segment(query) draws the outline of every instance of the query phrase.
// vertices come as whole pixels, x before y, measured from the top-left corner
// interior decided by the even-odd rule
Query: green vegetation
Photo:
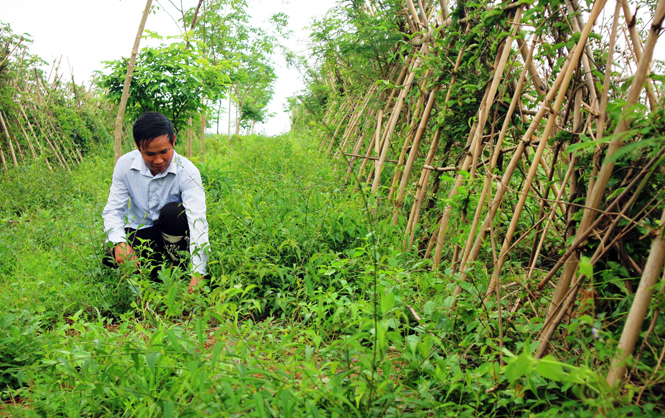
[[[162,270],[160,283],[149,282],[146,273],[104,271],[97,260],[103,241],[100,217],[111,173],[110,152],[88,158],[72,174],[21,168],[2,178],[0,201],[2,271],[0,352],[5,413],[14,416],[230,416],[403,416],[552,415],[592,416],[599,410],[614,416],[653,409],[656,405],[630,406],[630,394],[613,393],[595,370],[595,363],[608,362],[614,337],[608,332],[596,341],[590,333],[595,321],[589,316],[577,318],[568,328],[570,341],[584,341],[589,349],[563,363],[550,358],[534,361],[531,342],[520,337],[538,325],[529,322],[528,308],[521,308],[509,321],[505,367],[500,367],[496,341],[497,317],[476,302],[462,299],[454,311],[450,311],[452,285],[429,270],[429,262],[403,252],[399,230],[380,222],[382,209],[338,186],[338,174],[311,145],[310,137],[246,138],[207,138],[209,162],[201,165],[208,196],[212,248],[209,283],[198,295],[186,294],[186,272],[170,268]]]
[[[104,143],[110,138],[108,102],[97,91],[78,84],[74,79],[68,80],[62,78],[61,60],[53,62],[49,73],[37,68],[46,62],[27,51],[32,40],[27,36],[14,34],[10,26],[0,21],[0,43],[4,48],[0,54],[0,157],[3,169],[33,164],[50,168],[57,166],[69,169],[80,162],[89,149]]]
[[[119,416],[400,417],[662,416],[665,410],[663,255],[665,251],[665,118],[661,61],[650,67],[633,60],[639,51],[650,65],[652,47],[665,19],[665,1],[648,3],[635,28],[628,6],[621,24],[607,12],[585,38],[582,29],[602,3],[569,1],[476,2],[356,0],[344,2],[312,25],[312,61],[289,56],[307,75],[307,90],[291,100],[293,131],[281,137],[208,135],[189,155],[201,170],[207,196],[211,251],[206,282],[193,294],[187,293],[188,271],[165,264],[154,282],[146,269],[108,269],[99,264],[104,245],[101,216],[113,170],[108,131],[124,63],[119,59],[101,83],[111,90],[84,89],[38,72],[27,71],[39,58],[9,54],[0,68],[0,99],[10,124],[0,145],[14,156],[0,181],[0,416],[37,417]],[[183,42],[142,51],[133,86],[132,114],[148,108],[171,114],[179,127],[215,118],[209,113],[227,93],[236,103],[238,127],[263,121],[275,77],[270,58],[287,32],[249,27],[245,0],[209,0],[182,12]],[[22,42],[3,25],[1,39],[10,49]],[[36,139],[22,132],[23,121],[34,124]],[[286,25],[286,15],[272,16],[277,29]],[[625,29],[627,43],[614,45],[620,29]]]
[[[138,57],[130,87],[133,93],[128,100],[128,120],[135,120],[142,112],[150,111],[162,113],[172,120],[176,132],[180,132],[191,115],[205,110],[207,102],[218,100],[229,85],[229,63],[225,62],[214,64],[207,60],[201,45],[181,42],[155,48],[147,47],[142,49]],[[121,100],[125,76],[127,72],[127,60],[117,60],[106,63],[111,74],[102,76],[99,86],[108,89],[107,98],[117,104]]]

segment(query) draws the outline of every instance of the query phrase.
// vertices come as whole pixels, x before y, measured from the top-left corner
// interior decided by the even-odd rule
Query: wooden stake
[[[656,232],[656,236],[651,245],[651,251],[636,293],[623,329],[617,350],[617,354],[612,361],[612,365],[607,375],[607,382],[610,386],[614,386],[622,381],[626,372],[626,361],[633,352],[638,338],[652,297],[665,262],[665,240],[663,236],[665,232],[665,210],[660,219],[660,230]]]
[[[130,90],[130,85],[132,77],[140,42],[146,22],[148,16],[150,11],[152,0],[147,0],[139,27],[137,33],[131,55],[128,65],[123,87],[123,91],[115,122],[114,145],[114,164],[119,159],[122,153],[122,125]]]
[[[567,71],[556,100],[550,111],[552,114],[548,119],[546,127],[542,135],[539,146],[535,154],[526,180],[515,209],[508,229],[506,233],[498,261],[494,268],[493,275],[485,295],[493,294],[494,286],[498,285],[499,276],[506,258],[515,231],[530,188],[538,168],[540,159],[551,134],[557,116],[567,92],[567,89],[575,69],[584,49],[586,41],[595,20],[606,3],[606,0],[597,0],[591,12],[589,21],[585,27],[577,44],[574,50],[571,63],[568,67]]]
[[[2,124],[3,129],[8,142],[13,162],[15,167],[18,167],[17,159],[15,153],[13,145],[6,125],[1,111],[0,113],[0,121]]]
[[[200,161],[203,162],[205,161],[204,156],[205,158],[205,148],[204,143],[205,137],[205,133],[206,117],[205,113],[201,113],[201,132],[200,153]]]
[[[381,172],[386,158],[391,136],[397,123],[398,118],[406,98],[415,79],[416,71],[421,65],[423,55],[427,54],[428,48],[426,43],[424,43],[420,50],[417,58],[414,63],[414,66],[409,76],[399,97],[392,114],[386,132],[386,137],[382,146],[380,159],[376,166],[374,181],[371,189],[372,193],[376,193],[380,183]]]
[[[550,111],[549,105],[551,101],[561,85],[570,65],[570,58],[565,61],[560,73],[553,83],[552,87],[544,99],[537,113],[534,117],[529,127],[523,136],[510,162],[504,172],[491,205],[491,209],[486,215],[469,255],[468,260],[472,261],[476,260],[487,232],[496,215],[498,209],[502,201],[513,174],[527,146],[532,142],[535,131],[540,127],[540,123],[546,112]],[[464,270],[464,266],[462,266],[460,281],[465,281],[467,276]],[[461,287],[457,286],[453,294],[456,296],[461,293]]]
[[[187,158],[191,159],[192,157],[192,138],[193,134],[192,129],[192,119],[191,115],[188,119],[187,136]]]
[[[605,158],[592,192],[588,194],[582,219],[578,228],[578,241],[581,234],[587,231],[596,218],[596,211],[604,195],[615,163],[611,156],[623,146],[623,134],[628,130],[630,123],[630,116],[622,116],[615,130],[615,140],[611,142],[607,150]],[[662,23],[665,18],[665,0],[660,0],[650,28],[648,39],[627,97],[625,110],[637,103],[648,72],[655,45],[658,39]],[[577,250],[568,261],[565,266],[556,288],[547,316],[546,321],[552,315],[557,306],[561,304],[570,286],[571,280],[577,269],[578,263]],[[545,351],[545,347],[539,347],[539,351]],[[594,21],[596,17],[590,17],[590,21]]]
[[[500,82],[502,79],[506,64],[511,51],[512,41],[518,29],[522,14],[523,6],[520,6],[516,12],[512,24],[513,28],[510,36],[506,39],[502,53],[495,67],[496,69],[493,76],[491,84],[486,92],[486,96],[481,103],[478,112],[478,127],[470,144],[470,149],[466,156],[462,165],[459,171],[467,171],[473,162],[470,178],[472,179],[475,173],[476,165],[479,155],[481,147],[483,131]],[[438,236],[435,255],[433,261],[433,268],[438,269],[443,251],[444,239],[452,211],[452,207],[449,203],[445,208],[442,218]],[[464,179],[459,173],[455,182],[449,195],[449,199],[452,199],[456,194]]]

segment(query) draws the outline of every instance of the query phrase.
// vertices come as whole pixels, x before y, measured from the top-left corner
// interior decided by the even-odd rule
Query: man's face
[[[166,170],[169,166],[172,160],[174,152],[174,149],[169,140],[168,135],[165,134],[154,139],[147,144],[148,145],[143,144],[139,147],[143,160],[153,176]]]

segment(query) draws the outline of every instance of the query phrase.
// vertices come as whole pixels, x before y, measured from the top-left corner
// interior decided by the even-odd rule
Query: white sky
[[[72,68],[76,82],[89,81],[93,70],[104,70],[101,61],[129,57],[146,0],[0,0],[2,2],[0,20],[11,25],[15,34],[29,33],[34,41],[29,51],[51,63],[62,56],[63,71]],[[253,25],[265,27],[267,19],[274,13],[283,12],[289,16],[289,25],[294,34],[286,43],[289,49],[302,53],[306,52],[308,32],[304,28],[310,24],[313,17],[320,17],[335,4],[336,0],[249,0],[249,13],[253,18]],[[275,88],[275,94],[268,111],[277,115],[263,125],[258,125],[257,130],[272,135],[287,131],[290,125],[289,116],[283,109],[286,99],[302,89],[302,82],[296,69],[287,69],[284,60],[276,55],[276,71],[278,78]],[[177,24],[163,10],[149,16],[146,28],[165,36],[180,34]],[[170,12],[175,19],[180,15],[167,0],[152,1]],[[653,59],[665,59],[665,40],[660,41]],[[614,1],[610,0],[603,13],[605,20],[612,15]],[[227,133],[227,115],[222,115],[220,123],[220,133]],[[182,0],[185,8],[195,7],[197,0]],[[142,40],[142,46],[160,42]],[[214,132],[218,129],[214,125],[209,131]],[[171,0],[178,5],[181,0]]]
[[[89,82],[92,71],[105,69],[101,62],[130,56],[137,30],[145,4],[145,0],[2,0],[0,21],[10,24],[15,34],[29,33],[34,41],[28,51],[51,63],[63,56],[61,67],[69,77],[68,69],[72,69],[76,83]],[[336,0],[248,0],[253,26],[262,26],[273,13],[284,12],[289,16],[289,26],[294,35],[287,42],[287,48],[301,53],[306,50],[308,33],[304,28],[310,24],[313,17],[320,17],[335,4]],[[275,56],[278,78],[273,99],[268,111],[277,115],[263,125],[257,125],[257,130],[272,135],[287,131],[290,125],[289,116],[283,109],[287,98],[301,90],[302,82],[296,69],[287,69],[283,58]],[[161,9],[147,18],[146,29],[164,36],[180,34],[178,25]],[[167,0],[152,1],[167,10],[177,20],[180,15]],[[185,8],[196,7],[197,0],[181,0]],[[222,116],[220,123],[220,133],[227,133],[226,117]],[[159,41],[141,40],[141,46],[158,45]],[[216,132],[216,125],[209,131]],[[174,4],[180,4],[180,0],[174,0]]]

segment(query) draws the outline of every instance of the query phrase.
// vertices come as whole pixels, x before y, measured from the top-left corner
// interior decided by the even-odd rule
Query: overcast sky
[[[103,70],[102,61],[129,57],[146,0],[2,0],[0,21],[11,24],[14,33],[29,33],[34,41],[29,51],[52,63],[62,56],[63,69],[73,68],[75,80],[89,82],[93,70]],[[306,52],[309,31],[303,29],[310,24],[313,17],[321,17],[335,4],[336,0],[249,0],[249,13],[253,18],[253,25],[265,27],[267,19],[274,13],[283,12],[290,16],[289,25],[294,34],[286,43],[289,49],[302,53]],[[288,114],[283,111],[286,99],[302,89],[302,82],[296,69],[287,69],[283,59],[276,55],[276,71],[278,78],[275,88],[275,94],[268,111],[277,115],[257,129],[271,135],[287,131],[290,123]],[[179,13],[167,0],[153,0],[163,9],[149,17],[145,28],[165,36],[180,34],[179,27],[165,11],[169,11],[174,18],[178,19]],[[665,59],[665,40],[661,39],[653,59]],[[610,18],[614,9],[614,1],[610,0],[606,6],[602,16],[606,19]],[[197,0],[182,0],[185,8],[195,7]],[[157,45],[159,41],[143,41],[140,46]],[[220,132],[226,132],[226,117],[222,116],[224,123],[220,123]],[[215,132],[217,127],[213,126],[209,131]],[[172,0],[175,4],[180,4],[180,0]]]
[[[145,0],[32,0],[28,1],[4,0],[1,9],[0,21],[10,24],[15,34],[29,33],[34,41],[28,50],[51,63],[61,57],[63,70],[72,69],[76,82],[89,82],[92,71],[103,70],[102,62],[130,56],[137,30],[145,4]],[[335,4],[337,0],[248,0],[254,26],[266,25],[267,20],[273,13],[284,12],[289,16],[289,25],[294,34],[286,44],[291,50],[302,52],[306,51],[308,31],[303,29],[310,24],[313,17],[321,17]],[[283,110],[286,99],[301,90],[302,82],[297,71],[293,69],[287,69],[283,59],[275,56],[278,79],[269,111],[277,115],[268,122],[257,129],[271,135],[289,130],[289,116]],[[166,0],[152,0],[163,9],[148,17],[146,28],[164,36],[180,34],[178,26],[164,10],[168,10],[176,20],[180,13]],[[197,0],[181,0],[185,8],[196,7]],[[220,132],[226,132],[227,126],[225,118],[224,123],[220,123]],[[148,45],[149,41],[142,40],[141,47]],[[157,45],[159,41],[151,41],[150,45]],[[174,0],[174,4],[180,4],[180,0]],[[210,131],[217,131],[215,126]]]

